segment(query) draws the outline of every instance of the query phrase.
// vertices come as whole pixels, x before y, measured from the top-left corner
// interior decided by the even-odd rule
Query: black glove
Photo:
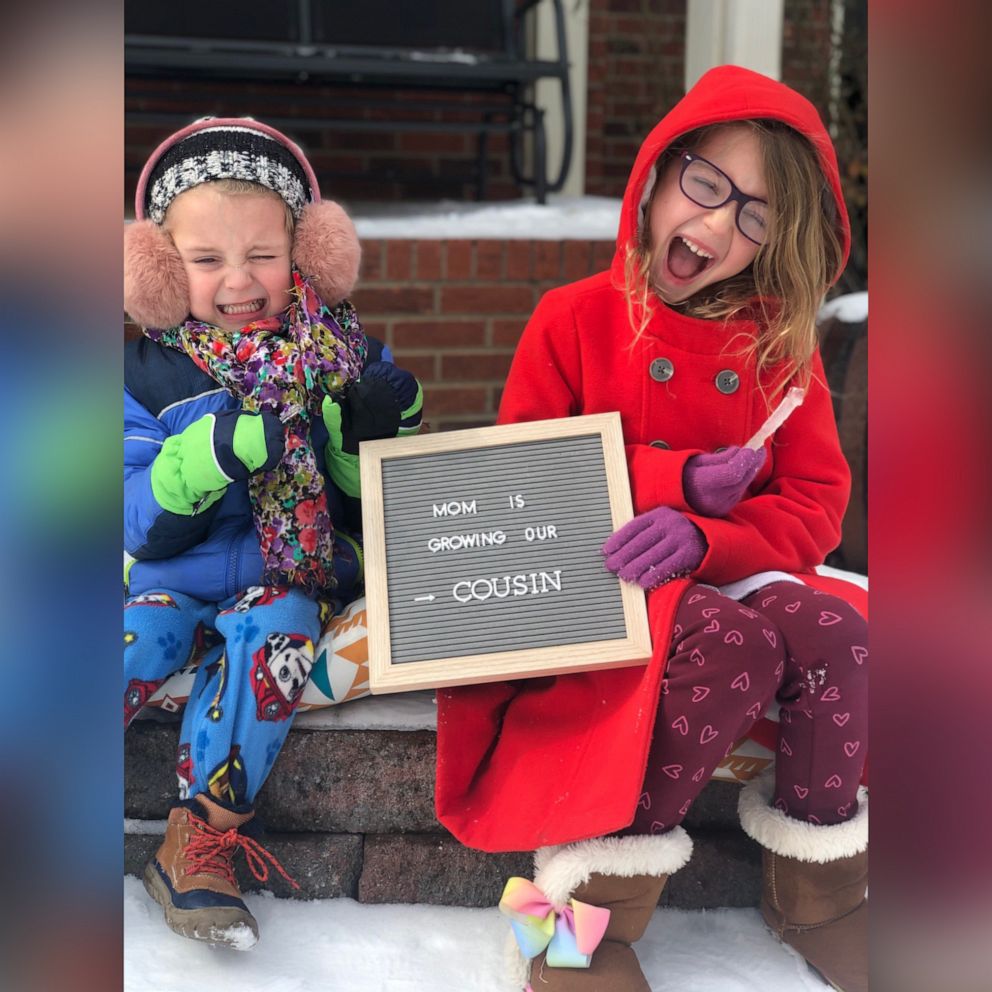
[[[328,471],[335,483],[348,495],[358,497],[360,493],[358,462],[359,444],[363,441],[395,437],[399,433],[415,433],[420,424],[422,404],[422,389],[414,376],[390,363],[381,361],[368,364],[360,379],[350,386],[341,398],[324,397],[322,414],[329,437],[325,455]]]

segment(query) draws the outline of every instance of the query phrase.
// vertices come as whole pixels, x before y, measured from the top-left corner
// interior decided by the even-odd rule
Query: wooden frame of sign
[[[606,571],[600,549],[607,536],[633,516],[619,414],[609,413],[361,443],[360,454],[371,692],[381,693],[478,683],[644,664],[652,653],[644,591]]]

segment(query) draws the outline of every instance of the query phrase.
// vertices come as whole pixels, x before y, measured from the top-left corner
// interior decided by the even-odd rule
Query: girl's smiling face
[[[164,224],[182,259],[189,283],[190,313],[195,318],[229,331],[238,330],[250,322],[281,313],[290,304],[292,236],[287,224],[285,203],[276,195],[245,193],[231,194],[212,189],[210,183],[203,183],[179,195],[170,206]]]
[[[717,208],[708,208],[697,205],[682,192],[679,183],[681,161],[677,157],[669,162],[658,180],[649,209],[652,252],[657,255],[651,274],[653,286],[666,303],[681,303],[704,288],[738,274],[755,259],[759,246],[742,234],[736,224],[737,203],[732,200]],[[728,125],[709,135],[695,152],[725,172],[737,187],[748,195],[760,199],[768,199],[759,137],[748,127]]]

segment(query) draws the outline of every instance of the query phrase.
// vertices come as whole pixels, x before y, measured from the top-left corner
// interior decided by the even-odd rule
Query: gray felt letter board
[[[650,652],[644,593],[605,570],[600,549],[607,537],[633,515],[619,417],[613,413],[362,443],[361,459],[371,691],[389,692],[483,682],[644,663]]]

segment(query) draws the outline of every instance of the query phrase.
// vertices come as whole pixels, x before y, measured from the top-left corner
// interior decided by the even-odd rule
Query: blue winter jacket
[[[253,521],[246,480],[230,483],[221,499],[190,517],[165,510],[154,498],[151,483],[151,465],[168,437],[178,434],[203,415],[242,410],[240,400],[196,366],[187,355],[142,337],[125,344],[124,385],[124,535],[127,594],[131,596],[158,589],[185,593],[206,601],[219,602],[262,582],[263,560]],[[349,501],[328,476],[324,460],[324,447],[329,437],[321,417],[313,420],[311,437],[318,467],[324,476],[329,514],[335,525],[334,572],[337,582],[337,596],[348,601],[362,581],[362,558],[359,533],[360,524]],[[366,366],[376,361],[393,362],[388,348],[369,336]]]

